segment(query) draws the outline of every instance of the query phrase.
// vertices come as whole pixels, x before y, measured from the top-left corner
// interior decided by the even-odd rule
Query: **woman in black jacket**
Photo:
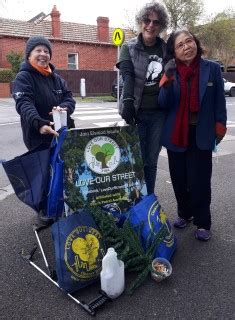
[[[75,100],[73,99],[71,91],[68,90],[66,83],[55,71],[55,67],[50,62],[52,55],[52,49],[49,40],[41,36],[36,36],[29,38],[26,44],[25,56],[25,60],[22,64],[19,72],[14,80],[13,89],[13,97],[16,103],[16,109],[21,117],[21,124],[23,135],[23,139],[26,147],[30,150],[42,143],[50,144],[54,134],[58,137],[58,133],[53,129],[53,124],[52,112],[53,108],[61,111],[66,110],[68,115],[67,122],[69,128],[74,127],[74,122],[70,115],[74,112],[75,106]]]
[[[159,36],[161,32],[167,28],[169,19],[166,7],[159,2],[153,1],[145,4],[136,15],[136,21],[139,31],[138,36],[123,44],[117,65],[122,75],[124,82],[122,95],[120,99],[120,113],[123,119],[130,125],[137,124],[145,176],[146,185],[148,194],[154,193],[158,158],[161,149],[160,138],[163,125],[165,120],[166,114],[165,110],[161,109],[157,102],[157,98],[159,93],[159,84],[163,71],[163,59],[165,55],[165,43]]]

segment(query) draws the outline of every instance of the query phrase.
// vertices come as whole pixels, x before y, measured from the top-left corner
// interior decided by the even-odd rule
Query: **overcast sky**
[[[0,17],[15,19],[25,20],[27,21],[41,12],[48,14],[51,12],[53,5],[56,5],[61,14],[61,20],[71,22],[90,24],[96,25],[96,18],[99,16],[104,16],[109,17],[111,27],[122,27],[130,25],[130,21],[133,21],[136,11],[149,0],[87,0],[41,0],[37,1],[29,0],[0,0]],[[205,17],[218,13],[229,7],[235,9],[235,1],[229,0],[204,0]]]

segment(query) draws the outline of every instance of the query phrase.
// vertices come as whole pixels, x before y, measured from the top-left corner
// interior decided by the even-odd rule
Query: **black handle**
[[[88,307],[92,312],[92,313],[90,314],[95,315],[95,313],[96,309],[100,307],[107,301],[111,301],[113,300],[109,297],[107,295],[104,291],[100,290],[100,295],[96,298],[89,302]]]

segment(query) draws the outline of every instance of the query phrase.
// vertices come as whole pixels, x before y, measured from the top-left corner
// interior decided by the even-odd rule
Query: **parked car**
[[[228,65],[227,68],[227,72],[235,72],[235,65]]]
[[[224,84],[224,90],[225,94],[228,94],[230,96],[235,97],[235,83],[227,81],[227,80],[223,78]]]
[[[115,98],[117,99],[117,79],[115,79],[112,85],[112,91],[111,95]],[[119,78],[119,98],[120,98],[123,88],[123,80],[121,76]]]

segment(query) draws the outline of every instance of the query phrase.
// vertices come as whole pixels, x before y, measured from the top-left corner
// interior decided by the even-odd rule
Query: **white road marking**
[[[234,141],[235,140],[235,136],[227,134],[226,134],[224,138],[223,137],[223,142],[226,141]]]
[[[226,124],[227,128],[234,128],[235,126],[235,122],[233,121],[227,121],[227,126]]]
[[[103,110],[104,108],[105,107],[97,106],[99,107],[95,106],[94,107],[88,106],[77,106],[76,105],[75,110],[95,110],[99,109]]]
[[[0,123],[0,126],[9,125],[16,124],[20,124],[20,122],[9,122],[7,123]]]
[[[216,152],[212,152],[212,156],[215,158],[218,157],[232,154],[234,152],[228,151],[223,151],[219,150]]]
[[[74,112],[73,115],[82,114],[104,114],[113,113],[117,113],[117,110],[113,109],[109,109],[107,110],[100,110],[96,111],[98,110],[88,111],[87,110],[85,111],[81,110],[77,111]]]
[[[92,120],[107,119],[120,119],[120,115],[118,114],[114,114],[116,115],[108,115],[92,116],[76,116],[73,118],[80,120]]]

